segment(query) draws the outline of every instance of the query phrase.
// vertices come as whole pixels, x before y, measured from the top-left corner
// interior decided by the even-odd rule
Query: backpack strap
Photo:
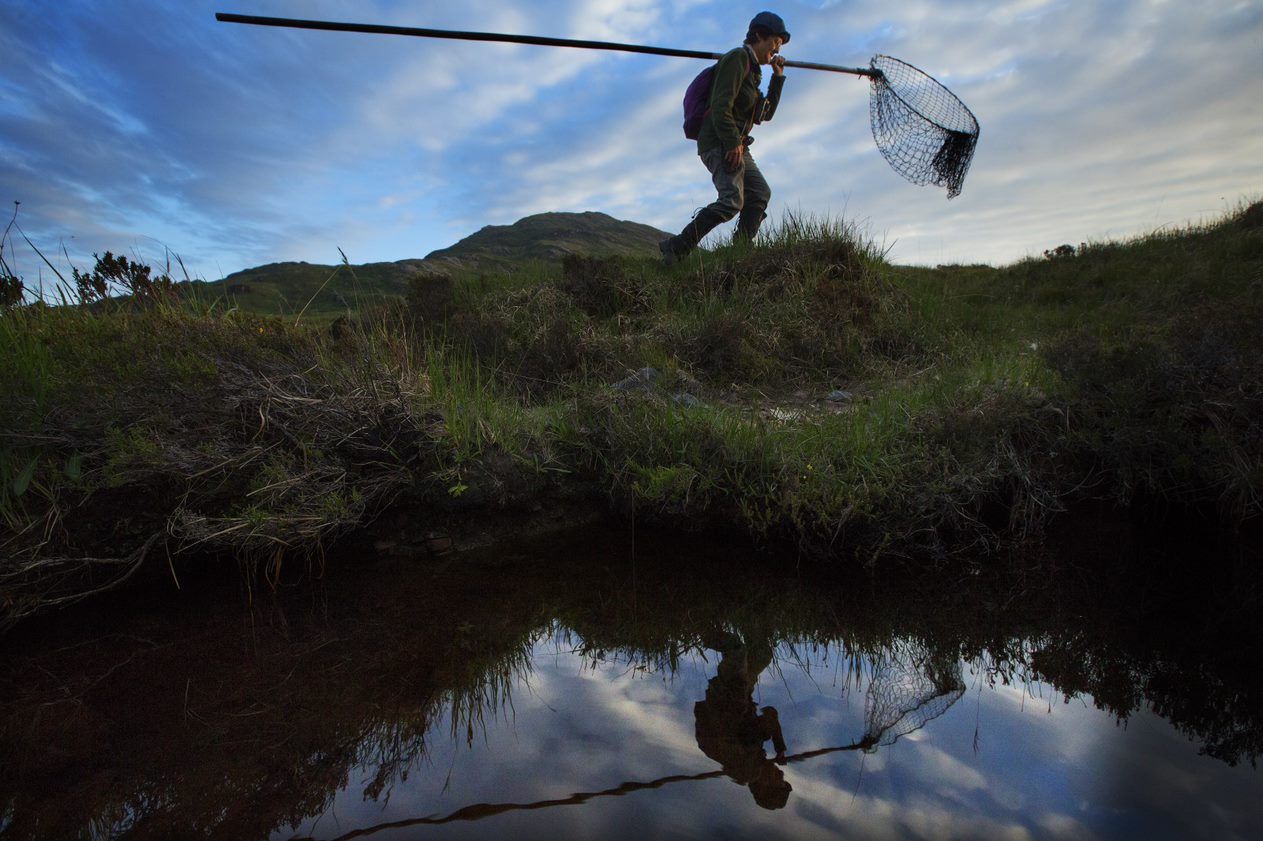
[[[756,98],[755,104],[749,118],[746,122],[742,135],[743,142],[749,139],[749,135],[757,121],[756,119],[760,111],[763,101],[763,97],[761,93]],[[754,68],[750,60],[750,50],[748,45],[743,45],[743,54],[747,62],[747,77],[752,73]],[[748,146],[749,142],[744,145]]]

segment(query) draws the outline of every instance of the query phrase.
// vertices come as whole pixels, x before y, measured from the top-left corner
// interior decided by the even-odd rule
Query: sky
[[[546,211],[595,211],[677,232],[715,192],[681,126],[683,91],[704,64],[698,60],[580,50],[256,27],[215,22],[217,12],[602,40],[721,52],[740,44],[750,17],[767,7],[782,15],[793,37],[782,53],[789,59],[864,67],[875,53],[899,57],[938,78],[973,110],[981,126],[980,142],[962,195],[948,202],[944,189],[909,185],[886,165],[868,127],[868,82],[848,75],[790,69],[777,117],[755,131],[754,155],[772,187],[771,221],[789,214],[853,222],[900,263],[1008,263],[1061,244],[1124,238],[1220,216],[1263,192],[1263,1],[1080,0],[795,0],[773,4],[709,0],[541,0],[537,2],[380,0],[0,0],[0,225],[17,218],[4,243],[6,262],[32,286],[48,272],[26,237],[59,269],[91,267],[91,254],[113,249],[159,266],[178,255],[191,276],[212,280],[247,267],[288,260],[359,263],[420,258],[482,228]]]

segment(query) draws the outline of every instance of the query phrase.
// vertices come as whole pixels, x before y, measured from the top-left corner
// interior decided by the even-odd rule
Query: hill
[[[503,273],[531,262],[555,262],[570,254],[632,257],[657,255],[657,243],[670,234],[636,222],[617,220],[599,211],[578,213],[546,213],[526,217],[511,225],[485,227],[449,247],[432,252],[423,259],[339,266],[301,262],[272,263],[234,273],[218,281],[188,285],[197,294],[214,296],[227,295],[240,310],[261,313],[297,313],[306,305],[308,315],[339,313],[388,297],[403,296],[411,279],[421,274],[468,275]]]
[[[656,254],[658,242],[670,235],[650,226],[628,221],[618,221],[602,212],[546,213],[529,216],[509,226],[488,226],[448,248],[431,252],[424,261],[456,269],[475,269],[483,272],[488,269],[507,268],[526,260],[557,261],[570,254],[590,256],[651,256]]]

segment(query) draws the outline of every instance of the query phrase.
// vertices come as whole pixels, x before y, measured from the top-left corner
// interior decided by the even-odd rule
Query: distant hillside
[[[250,312],[289,315],[297,314],[310,302],[307,312],[312,315],[356,309],[386,297],[400,296],[405,292],[409,278],[419,271],[420,260],[353,265],[348,267],[300,262],[273,263],[233,273],[220,281],[194,284],[196,292],[214,297],[225,296],[237,307]]]
[[[191,284],[197,292],[214,296],[227,295],[237,307],[253,312],[295,314],[310,302],[307,312],[312,315],[356,309],[375,300],[403,295],[411,278],[420,273],[467,274],[503,272],[530,261],[556,262],[569,253],[596,256],[656,256],[658,242],[669,234],[643,224],[618,220],[599,212],[549,213],[530,216],[508,226],[488,226],[447,248],[432,252],[424,258],[357,265],[347,267],[299,262],[272,263],[234,273],[219,281]],[[337,276],[326,284],[336,270]]]
[[[475,268],[481,270],[505,267],[527,260],[559,260],[568,254],[640,256],[651,256],[657,253],[657,244],[669,234],[647,225],[618,220],[599,212],[579,213],[547,213],[529,216],[509,226],[488,226],[448,248],[435,251],[426,256],[425,261],[461,269]]]

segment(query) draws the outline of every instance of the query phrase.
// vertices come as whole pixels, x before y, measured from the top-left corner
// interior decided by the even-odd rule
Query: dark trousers
[[[764,218],[771,195],[770,188],[747,148],[741,165],[732,170],[728,167],[723,150],[711,150],[699,156],[710,173],[718,195],[716,200],[698,212],[681,233],[662,243],[663,252],[677,258],[689,253],[713,228],[738,216],[735,239],[753,240]]]
[[[740,215],[737,234],[752,239],[763,219],[771,197],[771,190],[747,147],[742,164],[735,169],[729,169],[723,151],[716,149],[701,155],[701,160],[710,172],[718,194],[716,201],[707,206],[713,213],[724,222]]]

